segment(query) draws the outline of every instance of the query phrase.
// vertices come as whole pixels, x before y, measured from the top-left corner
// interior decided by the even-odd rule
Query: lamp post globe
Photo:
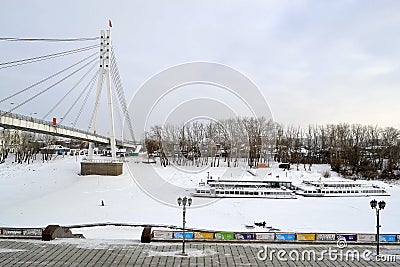
[[[377,205],[377,201],[375,199],[371,201],[370,204],[371,208],[374,209],[375,209]]]
[[[380,210],[383,210],[385,208],[386,204],[384,201],[379,201],[378,205]]]

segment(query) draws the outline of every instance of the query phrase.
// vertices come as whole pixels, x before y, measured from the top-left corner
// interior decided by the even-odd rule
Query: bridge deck
[[[81,140],[90,141],[107,144],[109,143],[109,138],[107,137],[74,128],[61,125],[54,125],[50,122],[22,115],[0,111],[0,126],[5,128],[9,128],[22,130],[53,135]]]
[[[66,126],[58,124],[54,126],[52,122],[46,121],[18,114],[11,113],[3,111],[0,111],[0,127],[7,128],[15,129],[32,132],[52,135],[86,141],[89,141],[104,144],[109,144],[110,140],[108,137],[96,134],[71,127]],[[116,140],[118,146],[131,147],[135,147],[135,144],[131,142],[123,142],[119,140]]]

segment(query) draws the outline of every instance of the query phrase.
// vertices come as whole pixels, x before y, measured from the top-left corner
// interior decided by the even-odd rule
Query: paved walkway
[[[0,241],[0,266],[208,266],[347,266],[399,266],[400,260],[400,246],[382,246],[380,255],[395,255],[396,262],[380,262],[368,260],[373,256],[368,253],[375,251],[373,246],[352,246],[342,249],[338,249],[335,244],[331,246],[322,246],[279,244],[271,244],[265,245],[261,244],[191,243],[186,244],[187,257],[177,255],[182,248],[180,243],[159,243],[143,244],[133,241],[109,241],[103,240],[67,239],[48,242],[36,240],[4,240]],[[362,255],[369,257],[366,261]]]

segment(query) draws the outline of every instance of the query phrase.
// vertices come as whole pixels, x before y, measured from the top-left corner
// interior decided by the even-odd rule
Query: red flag
[[[110,19],[109,21],[109,27],[111,28],[112,27],[112,23]]]

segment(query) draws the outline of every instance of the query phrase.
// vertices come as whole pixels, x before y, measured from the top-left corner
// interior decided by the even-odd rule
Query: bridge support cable
[[[76,74],[76,73],[80,71],[98,59],[96,58],[95,58],[71,73],[55,83],[43,90],[36,94],[9,110],[9,112],[11,112],[15,110],[36,98],[46,92],[53,88],[57,85]],[[91,57],[92,57],[98,53],[96,51],[96,53],[90,56],[85,59],[86,60]]]
[[[32,42],[68,42],[87,41],[91,41],[98,40],[101,38],[99,37],[93,37],[73,38],[28,38],[10,37],[2,37],[1,36],[0,41],[12,41],[17,42],[15,41]]]
[[[89,92],[89,94],[91,90],[93,85],[94,79],[96,76],[97,78],[97,71],[90,81],[81,92],[80,94],[64,115],[60,121],[60,123],[62,123],[73,109],[77,103],[81,100],[83,95],[87,90],[91,85]],[[97,61],[96,64],[94,65],[97,65]],[[80,114],[79,115],[80,117]],[[77,122],[77,119],[76,120]]]
[[[95,134],[97,130],[97,125],[98,109],[101,96],[104,78],[104,70],[100,67],[98,71],[98,79],[96,95],[95,103],[92,115],[90,119],[89,126],[90,129],[90,126]]]
[[[102,90],[104,78],[104,58],[107,51],[105,50],[104,45],[103,39],[101,40],[100,49],[100,59],[98,73],[98,79],[96,95],[94,108],[88,125],[88,132],[90,128],[91,129],[92,129],[95,134],[97,130],[98,106],[99,108],[99,106]],[[104,39],[104,36],[100,37]]]
[[[75,63],[64,69],[37,82],[15,93],[2,99],[0,99],[0,103],[1,103],[10,99],[35,87],[55,77],[84,62],[89,59],[98,54],[98,52],[95,53]],[[11,109],[10,113],[12,111]]]
[[[88,100],[90,95],[92,91],[96,80],[98,76],[98,72],[97,71],[87,86],[89,89],[80,108],[74,122],[72,123],[73,127],[75,127],[81,115],[83,110],[86,105],[87,101]],[[87,131],[91,130],[90,129],[90,127],[89,127]],[[89,125],[91,124],[90,122]]]
[[[14,61],[0,63],[0,69],[3,69],[32,63],[51,59],[78,53],[88,51],[99,47],[99,45],[93,45],[91,46],[81,47],[81,48],[65,51],[52,54],[25,59],[18,60]]]
[[[135,140],[132,123],[127,106],[126,100],[122,84],[116,59],[114,51],[112,47],[111,48],[111,63],[112,79],[117,92],[118,99],[122,110],[124,119],[126,120],[129,132],[131,136],[133,142],[135,142]],[[122,132],[122,137],[123,135],[123,130]]]
[[[118,127],[121,129],[121,133],[120,134],[122,143],[124,142],[123,137],[123,112],[120,104],[115,101],[113,102],[114,110],[116,115],[114,117],[118,118],[117,119],[117,129]],[[116,91],[114,90],[112,91],[113,97],[113,99],[117,99]]]
[[[44,115],[42,119],[44,120],[45,119],[65,100],[68,95],[80,85],[83,80],[87,77],[89,73],[93,71],[94,67],[98,64],[97,63],[96,61],[89,69],[80,79],[62,98]],[[60,124],[66,117],[67,116],[63,116],[61,122],[60,120]]]

